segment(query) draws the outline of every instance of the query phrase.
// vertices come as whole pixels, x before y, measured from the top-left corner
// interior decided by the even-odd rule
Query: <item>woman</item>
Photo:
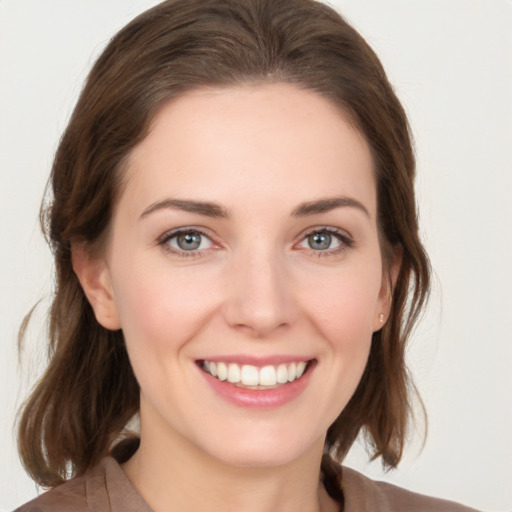
[[[53,355],[44,377],[27,402],[20,423],[20,453],[28,471],[40,485],[55,488],[18,510],[197,510],[217,508],[243,510],[468,510],[461,506],[421,496],[367,479],[339,465],[360,431],[367,435],[374,454],[391,468],[401,459],[410,411],[409,384],[404,362],[405,342],[429,292],[429,264],[418,236],[413,185],[414,160],[406,118],[377,58],[365,41],[330,8],[308,0],[180,1],[164,2],[135,19],[114,38],[93,68],[57,152],[51,178],[53,198],[44,218],[55,254],[57,287],[49,321]],[[127,425],[140,416],[140,437],[127,434]]]

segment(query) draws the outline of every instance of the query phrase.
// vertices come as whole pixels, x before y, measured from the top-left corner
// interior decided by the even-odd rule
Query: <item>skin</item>
[[[283,83],[224,89],[205,89],[189,93],[167,104],[157,115],[149,135],[133,150],[126,173],[126,184],[114,213],[106,250],[100,255],[75,247],[73,264],[100,323],[110,329],[122,328],[133,368],[141,388],[141,447],[123,469],[153,510],[200,510],[207,502],[209,510],[238,511],[338,510],[319,482],[319,468],[326,431],[353,395],[368,359],[372,333],[383,326],[378,315],[389,313],[389,285],[384,273],[377,228],[376,195],[372,158],[367,143],[333,104],[316,94]],[[316,361],[303,392],[280,407],[246,408],[226,401],[207,384],[197,360],[240,355],[255,357],[291,356]],[[219,205],[228,216],[217,217],[156,204],[169,199],[205,201]],[[177,228],[202,230],[201,249],[185,253],[168,233]],[[302,204],[333,197],[349,198],[351,204],[301,216],[293,215]],[[311,247],[309,234],[327,229],[337,230],[327,250]]]

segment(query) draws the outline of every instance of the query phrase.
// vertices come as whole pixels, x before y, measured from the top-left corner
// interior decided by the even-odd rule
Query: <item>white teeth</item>
[[[217,378],[221,381],[225,381],[227,378],[228,373],[227,369],[227,365],[224,363],[221,362],[217,363],[217,374],[218,372]]]
[[[231,383],[236,383],[240,382],[240,377],[241,373],[240,368],[237,364],[232,363],[228,365],[228,369],[227,380]]]
[[[250,386],[255,386],[259,384],[259,379],[258,370],[255,366],[249,365],[243,365],[241,371],[241,381],[243,385]]]
[[[269,365],[264,367],[260,369],[259,378],[259,384],[266,386],[275,386],[277,382],[276,379],[276,371],[274,367]]]
[[[276,366],[270,365],[264,366],[259,368],[253,365],[239,365],[235,363],[214,362],[205,360],[203,363],[203,370],[221,381],[227,381],[231,383],[249,387],[259,386],[272,387],[294,381],[302,377],[307,366],[307,362],[303,361],[289,363]]]
[[[288,368],[288,381],[291,382],[295,380],[296,378],[296,364],[292,362]]]
[[[297,378],[300,378],[303,374],[305,370],[306,366],[306,362],[302,361],[298,363],[297,364]],[[214,375],[212,370],[211,369],[211,374]],[[214,364],[213,362],[212,364]]]
[[[284,383],[288,382],[288,372],[287,368],[285,364],[282,364],[278,366],[276,374],[276,381],[281,384]]]

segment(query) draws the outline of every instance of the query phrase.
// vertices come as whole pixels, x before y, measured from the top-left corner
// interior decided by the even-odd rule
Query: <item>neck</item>
[[[177,434],[163,438],[146,433],[141,425],[141,443],[139,449],[123,468],[128,477],[152,509],[156,512],[164,512],[175,510],[186,512],[208,509],[210,511],[235,512],[289,512],[299,510],[303,512],[336,512],[340,508],[327,494],[319,478],[321,458],[323,450],[323,440],[292,462],[278,466],[250,467],[234,466],[209,456]]]

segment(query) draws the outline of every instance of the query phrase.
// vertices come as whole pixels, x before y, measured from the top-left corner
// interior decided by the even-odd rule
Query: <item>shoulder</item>
[[[73,479],[42,494],[38,497],[15,510],[14,512],[131,512],[151,512],[150,508],[129,481],[118,463],[111,457],[106,457],[95,467],[82,476]]]
[[[477,511],[457,503],[412,492],[385,482],[375,481],[348,467],[342,467],[342,487],[345,498],[345,512],[466,512],[477,512]]]
[[[86,477],[84,476],[72,480],[50,490],[45,492],[36,498],[18,508],[13,512],[55,512],[74,511],[78,512],[87,511]]]

